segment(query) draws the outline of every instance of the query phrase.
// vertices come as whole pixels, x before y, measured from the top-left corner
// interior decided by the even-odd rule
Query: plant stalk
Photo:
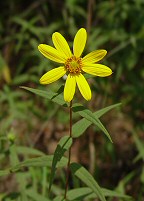
[[[65,193],[64,198],[66,201],[67,197],[67,194],[69,181],[70,173],[70,169],[71,155],[71,146],[69,149],[68,157],[68,161],[66,174],[66,178]],[[69,136],[72,137],[72,102],[71,100],[69,107],[69,116],[70,114],[69,119]]]

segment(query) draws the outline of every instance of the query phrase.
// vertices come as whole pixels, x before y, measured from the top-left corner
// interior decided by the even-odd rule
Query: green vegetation
[[[73,108],[73,135],[72,162],[79,162],[82,166],[75,163],[71,163],[72,178],[70,184],[70,189],[67,196],[69,200],[94,200],[97,194],[102,201],[105,195],[108,201],[120,200],[129,200],[131,195],[136,201],[142,201],[144,197],[144,167],[143,163],[144,157],[144,63],[144,4],[143,0],[132,1],[126,0],[97,1],[93,0],[72,0],[58,1],[54,0],[30,1],[6,0],[0,2],[1,13],[0,18],[0,177],[0,200],[5,201],[17,200],[28,201],[48,201],[52,199],[56,201],[61,200],[65,184],[65,167],[67,163],[67,157],[62,155],[69,149],[72,142],[63,145],[69,130],[69,117],[67,105],[62,98],[63,87],[59,87],[66,82],[62,79],[45,87],[39,84],[39,79],[43,74],[58,65],[42,56],[36,47],[42,43],[52,45],[51,37],[53,32],[58,31],[64,36],[72,47],[73,38],[78,29],[82,27],[87,29],[89,36],[84,54],[96,49],[106,49],[109,53],[102,63],[112,68],[113,73],[110,77],[104,78],[97,77],[89,78],[93,95],[92,101],[87,102],[82,99],[80,92],[76,93],[76,103],[80,103],[86,107],[75,104]],[[26,89],[34,93],[24,90],[21,86],[30,87]],[[49,189],[51,188],[51,193],[48,199]],[[61,155],[55,154],[58,149]],[[113,144],[107,139],[112,139]],[[83,113],[79,108],[83,107]],[[92,112],[85,109],[89,108]],[[82,121],[79,116],[83,117]],[[103,128],[104,124],[107,129]]]

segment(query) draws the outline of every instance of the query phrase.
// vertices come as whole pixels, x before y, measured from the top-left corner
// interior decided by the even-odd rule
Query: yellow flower
[[[61,64],[60,66],[56,68],[51,70],[43,75],[40,80],[41,85],[42,84],[49,84],[57,80],[66,74],[68,75],[66,81],[64,89],[64,100],[68,102],[72,100],[75,93],[76,85],[76,83],[82,95],[86,100],[90,100],[91,98],[91,90],[85,78],[82,74],[84,72],[97,76],[103,77],[108,76],[112,74],[112,70],[108,67],[104,65],[100,64],[96,64],[94,63],[99,61],[106,55],[107,51],[102,49],[93,51],[82,58],[81,56],[85,46],[87,37],[87,33],[85,29],[81,28],[82,29],[79,29],[75,36],[74,40],[73,49],[73,55],[72,53],[67,42],[63,36],[59,33],[57,32],[53,33],[52,38],[55,48],[52,47],[48,45],[42,44],[41,43],[38,47],[39,51],[47,58]]]

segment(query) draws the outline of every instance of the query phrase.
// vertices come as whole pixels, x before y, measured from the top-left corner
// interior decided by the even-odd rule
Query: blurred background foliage
[[[60,137],[68,132],[68,115],[66,110],[46,100],[28,93],[18,87],[23,85],[38,88],[57,91],[59,84],[65,83],[62,79],[54,84],[47,86],[40,86],[39,79],[45,72],[57,66],[56,64],[48,60],[41,55],[37,48],[40,43],[52,45],[51,36],[53,32],[58,31],[64,36],[72,47],[73,38],[78,29],[82,27],[86,28],[88,33],[88,39],[84,54],[96,49],[107,49],[108,55],[102,62],[112,68],[113,72],[112,76],[105,78],[96,77],[89,80],[93,93],[92,101],[86,103],[77,92],[77,101],[87,104],[90,109],[94,111],[104,107],[118,102],[122,102],[122,107],[105,115],[103,121],[110,133],[115,144],[111,144],[94,128],[88,129],[86,134],[80,138],[81,144],[79,141],[75,142],[73,149],[73,159],[79,161],[90,169],[103,187],[116,188],[120,191],[128,193],[140,201],[144,198],[144,167],[142,162],[144,159],[144,97],[144,7],[144,0],[78,0],[32,0],[28,1],[20,0],[6,1],[0,1],[0,129],[1,142],[0,147],[0,169],[7,167],[9,162],[6,158],[11,156],[9,137],[13,133],[17,146],[29,147],[38,149],[45,153],[53,153],[56,144]],[[13,178],[6,177],[0,180],[0,182],[6,181],[4,186],[0,187],[1,195],[5,195],[4,200],[7,200],[7,194],[12,192],[16,185]],[[30,169],[29,172],[32,176],[37,175],[35,179],[35,186],[41,177],[47,173],[45,169],[41,170],[36,170]],[[23,151],[20,155],[22,159],[31,156],[31,151]],[[25,187],[29,188],[30,185],[26,179]],[[79,118],[74,115],[75,122]],[[89,159],[89,154],[94,156]],[[45,187],[42,192],[45,194]],[[39,154],[34,152],[32,155]]]

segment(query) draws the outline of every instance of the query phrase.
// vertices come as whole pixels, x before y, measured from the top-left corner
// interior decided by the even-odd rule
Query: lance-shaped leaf
[[[72,108],[74,112],[75,112],[79,114],[83,117],[85,118],[92,123],[96,125],[99,129],[103,131],[110,141],[112,142],[112,140],[109,133],[108,132],[101,122],[91,111],[87,109],[83,106],[79,104],[74,104]]]
[[[50,156],[45,156],[39,157],[28,159],[13,166],[6,170],[0,170],[0,176],[4,176],[20,170],[25,167],[50,167],[52,166],[53,158],[54,156],[52,155],[48,155]],[[63,167],[67,165],[68,160],[67,158],[63,156],[62,158],[61,156],[61,158],[56,165],[56,167]]]
[[[93,123],[85,118],[84,118],[80,120],[73,125],[72,130],[72,136],[75,138],[77,138],[82,135],[85,131],[85,130]],[[112,109],[113,109],[121,105],[121,103],[117,103],[119,104],[116,104],[106,107],[95,112],[92,114],[96,117],[94,118],[99,118],[104,115],[104,114]]]
[[[70,166],[72,173],[75,175],[89,187],[97,196],[101,201],[106,201],[106,200],[101,188],[90,173],[82,166],[81,165],[76,163],[72,163]]]
[[[67,193],[67,199],[70,201],[78,200],[82,200],[86,199],[84,200],[95,199],[99,197],[94,193],[92,189],[88,187],[80,187],[82,188],[78,188],[70,190]],[[131,197],[120,192],[115,191],[104,188],[101,188],[102,192],[103,192],[104,196],[108,197],[112,197],[123,198],[125,200],[130,200],[131,198]],[[56,200],[57,199],[53,200],[56,201]]]
[[[63,98],[63,96],[64,95],[60,94],[61,93],[61,89],[58,90],[58,93],[55,93],[49,90],[47,91],[37,89],[26,87],[22,87],[24,86],[20,87],[31,92],[35,94],[48,99],[58,104],[66,107],[67,105]]]
[[[61,138],[58,144],[54,153],[53,161],[52,162],[51,172],[49,184],[49,191],[50,191],[52,183],[53,183],[55,173],[57,164],[61,159],[64,155],[65,152],[71,147],[72,143],[72,138],[68,136],[63,136],[65,137]]]
[[[78,113],[83,117],[87,119],[89,121],[95,124],[98,128],[104,132],[111,142],[112,142],[112,140],[108,132],[99,119],[94,116],[92,112],[81,105],[80,104],[76,104],[71,108],[73,108],[73,112],[77,112]],[[25,87],[20,87],[27,90],[31,92],[46,98],[50,100],[59,104],[60,105],[67,106],[66,102],[63,99],[63,97],[61,93],[61,89],[60,87],[60,92],[56,93],[50,92],[51,91],[46,92],[48,91],[39,90],[31,88]]]
[[[32,198],[32,200],[39,201],[53,201],[50,199],[45,197],[38,193],[33,189],[27,189],[26,193],[29,198]]]

